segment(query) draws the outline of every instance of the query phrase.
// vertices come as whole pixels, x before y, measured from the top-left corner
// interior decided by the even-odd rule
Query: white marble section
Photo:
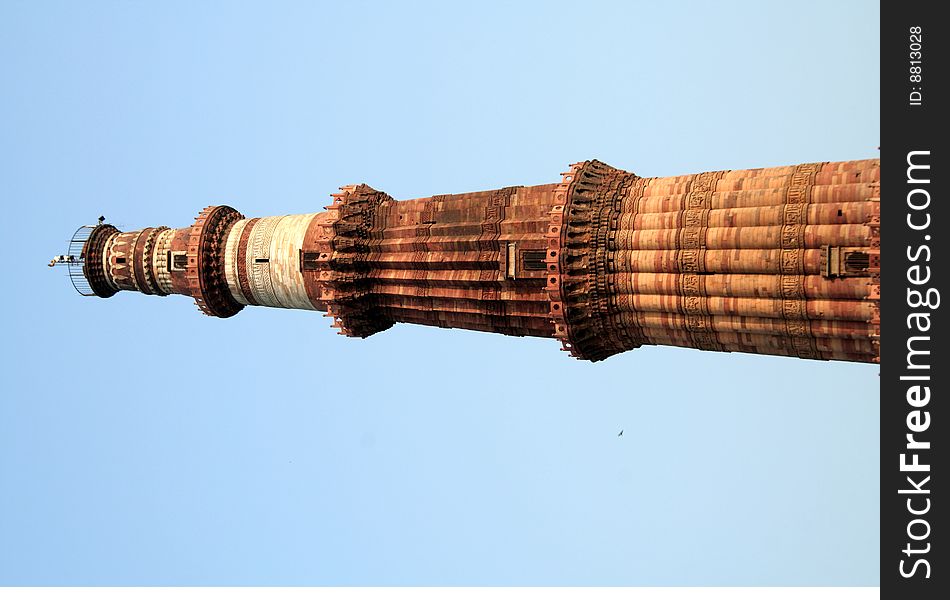
[[[300,268],[299,255],[308,227],[317,213],[311,214],[264,217],[253,224],[247,242],[246,265],[249,286],[256,302],[263,306],[315,310],[308,296]],[[229,289],[236,300],[244,304],[250,303],[241,290],[238,278],[238,258],[240,239],[250,220],[249,218],[236,222],[229,233],[225,248],[225,274]]]
[[[290,215],[281,218],[271,239],[269,263],[274,294],[281,307],[315,310],[308,296],[300,266],[300,251],[303,245],[305,235],[315,213],[300,215]]]

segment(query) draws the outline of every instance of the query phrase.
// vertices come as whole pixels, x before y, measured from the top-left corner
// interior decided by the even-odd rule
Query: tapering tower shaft
[[[551,274],[546,288],[557,302],[551,306],[558,337],[575,356],[596,360],[645,344],[677,345],[709,350],[778,354],[817,359],[876,361],[879,354],[879,161],[868,160],[839,163],[818,163],[768,169],[703,173],[681,177],[644,179],[595,161],[574,165],[561,186],[563,202],[555,204],[549,240],[558,257],[549,259]]]
[[[365,185],[343,187],[324,212],[248,219],[227,206],[208,207],[188,229],[149,228],[124,233],[107,224],[94,228],[83,250],[83,273],[96,294],[107,298],[120,290],[191,295],[205,314],[229,318],[248,304],[325,311],[344,335],[366,337],[401,322],[487,331],[519,336],[557,337],[575,357],[597,360],[646,344],[866,362],[878,361],[880,271],[879,160],[864,160],[645,179],[596,161],[576,163],[559,183],[398,201]]]

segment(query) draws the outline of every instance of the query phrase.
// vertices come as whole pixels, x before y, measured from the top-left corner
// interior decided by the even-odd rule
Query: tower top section
[[[192,296],[202,311],[212,316],[226,317],[234,315],[244,307],[228,293],[223,273],[223,243],[232,225],[244,216],[228,206],[210,206],[201,212],[190,228],[172,229],[162,226],[126,232],[121,231],[100,217],[98,224],[81,226],[72,237],[66,254],[53,257],[48,266],[65,265],[74,286],[81,295],[108,298],[123,290],[136,291],[149,295],[183,294]]]
[[[100,263],[102,244],[111,233],[119,231],[114,227],[104,223],[104,217],[100,217],[97,225],[84,225],[78,228],[70,239],[67,249],[66,254],[54,256],[49,263],[48,267],[66,266],[70,281],[79,294],[85,296],[92,296],[109,297],[115,293],[106,283],[102,265]]]

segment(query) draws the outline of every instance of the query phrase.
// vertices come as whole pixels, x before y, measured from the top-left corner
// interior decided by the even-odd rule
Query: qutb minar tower
[[[575,357],[596,361],[648,344],[831,360],[878,362],[880,329],[880,165],[871,159],[645,179],[595,160],[574,164],[559,183],[397,201],[365,184],[343,187],[323,213],[247,218],[229,206],[209,206],[186,228],[151,227],[125,233],[103,222],[78,229],[67,252],[50,263],[66,265],[79,292],[106,298],[123,289],[156,295],[182,294],[193,297],[200,310],[210,316],[231,317],[249,305],[325,311],[343,335],[365,338],[401,322],[556,339]]]

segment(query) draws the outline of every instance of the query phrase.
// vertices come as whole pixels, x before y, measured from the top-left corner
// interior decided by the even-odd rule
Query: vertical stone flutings
[[[556,275],[548,284],[557,336],[576,357],[598,360],[644,343],[685,346],[706,350],[737,351],[796,356],[801,358],[876,361],[880,352],[873,328],[879,320],[879,213],[871,196],[880,177],[876,161],[806,164],[776,169],[702,173],[691,176],[643,180],[593,160],[574,167],[561,187],[565,204],[554,203],[549,240],[558,244],[559,259],[550,261]],[[840,262],[835,268],[822,268],[830,259]]]

